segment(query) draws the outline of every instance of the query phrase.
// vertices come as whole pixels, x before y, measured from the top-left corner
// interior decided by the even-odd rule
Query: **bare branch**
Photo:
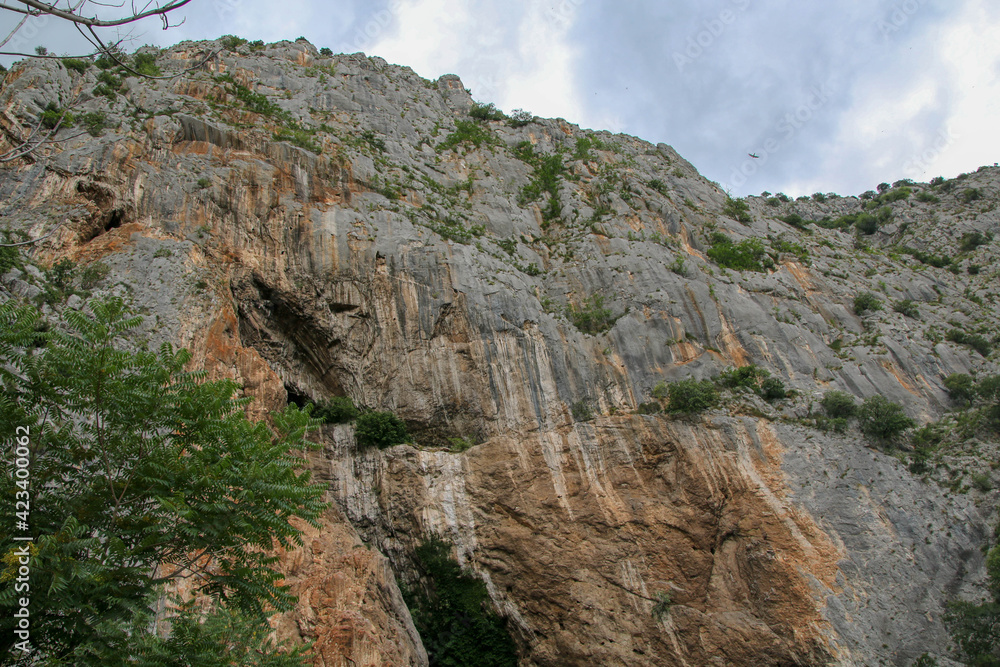
[[[172,0],[161,7],[150,9],[121,18],[108,20],[100,19],[95,16],[88,18],[75,13],[71,10],[64,10],[57,8],[54,4],[50,4],[36,0],[14,0],[24,5],[28,9],[15,9],[7,5],[0,5],[0,7],[23,13],[36,14],[45,14],[90,27],[115,27],[135,22],[153,16],[159,16],[164,17],[169,13],[189,3],[192,0]]]

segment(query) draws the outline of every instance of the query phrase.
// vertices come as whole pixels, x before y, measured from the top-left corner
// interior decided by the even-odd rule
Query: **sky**
[[[304,36],[315,45],[347,53],[362,51],[411,68],[430,80],[447,73],[458,74],[477,102],[492,102],[505,111],[524,109],[542,117],[559,117],[586,128],[624,133],[671,145],[703,174],[737,197],[766,191],[796,196],[818,192],[853,195],[905,177],[924,182],[936,176],[952,177],[1000,161],[1000,4],[994,0],[840,0],[822,3],[799,0],[347,0],[328,2],[311,0],[194,0],[173,15],[184,23],[164,31],[156,18],[131,27],[131,47],[148,43],[166,46],[183,40],[213,38],[227,34],[270,42]],[[83,49],[68,27],[52,19],[42,26],[26,24],[2,50],[32,51],[39,43],[58,53]],[[0,9],[0,40],[13,26],[13,13]],[[91,4],[84,13],[107,13],[107,8]]]

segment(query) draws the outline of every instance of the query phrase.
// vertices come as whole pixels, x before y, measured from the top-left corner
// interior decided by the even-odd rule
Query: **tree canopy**
[[[300,453],[308,444],[303,435],[319,422],[294,405],[272,415],[274,428],[247,420],[244,409],[249,399],[237,397],[238,386],[230,380],[205,381],[204,373],[183,370],[192,355],[167,345],[152,353],[128,335],[142,322],[118,299],[90,302],[91,314],[66,309],[63,323],[44,323],[34,307],[0,304],[0,421],[4,429],[4,457],[13,457],[16,441],[27,447],[27,477],[15,475],[6,460],[0,486],[0,515],[7,524],[0,532],[0,662],[15,662],[21,655],[12,632],[20,597],[30,596],[30,643],[34,664],[242,664],[279,665],[300,664],[300,651],[280,651],[267,640],[266,618],[272,611],[289,609],[294,600],[273,566],[273,548],[300,544],[299,531],[289,523],[293,515],[315,524],[324,507],[321,486],[311,483]],[[182,580],[208,607],[179,603],[164,617],[164,593]],[[30,544],[30,592],[15,592],[18,556]],[[165,620],[174,627],[167,637],[150,631]],[[16,510],[29,510],[24,524],[14,524]]]

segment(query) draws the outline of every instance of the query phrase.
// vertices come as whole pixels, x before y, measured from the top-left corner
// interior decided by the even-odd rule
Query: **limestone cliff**
[[[0,96],[0,126],[8,147],[27,135],[48,103],[71,108],[77,121],[52,143],[1,167],[2,226],[48,237],[33,247],[33,261],[42,267],[62,257],[111,267],[97,289],[128,294],[143,314],[148,335],[192,348],[197,366],[241,381],[258,416],[288,401],[347,395],[360,405],[393,411],[408,422],[414,444],[359,452],[349,426],[326,426],[312,465],[335,501],[322,530],[308,529],[305,548],[282,557],[300,604],[276,623],[281,635],[316,640],[315,665],[421,665],[428,661],[396,582],[412,582],[412,549],[430,533],[453,541],[458,559],[485,579],[493,602],[517,637],[522,665],[909,665],[923,652],[944,657],[948,639],[941,621],[944,600],[974,595],[984,576],[982,551],[995,500],[987,441],[939,450],[927,475],[911,473],[905,453],[880,451],[857,432],[820,432],[806,418],[829,388],[899,401],[920,424],[939,419],[951,406],[941,380],[950,373],[996,372],[994,363],[968,346],[944,339],[951,328],[997,335],[997,246],[999,168],[986,168],[940,187],[910,183],[913,196],[882,199],[889,211],[870,234],[806,223],[862,212],[866,200],[832,195],[804,201],[749,197],[744,211],[668,146],[579,128],[560,119],[514,123],[470,117],[474,102],[457,76],[425,81],[410,70],[358,54],[323,57],[307,42],[224,49],[218,42],[184,43],[156,54],[167,80],[126,79],[112,93],[98,87],[96,66],[79,73],[53,61],[23,61],[6,74]],[[769,403],[750,393],[730,392],[718,408],[694,417],[670,417],[651,393],[660,382],[707,377],[753,362],[795,390],[792,398]],[[707,254],[721,234],[762,243],[762,271],[726,270]],[[877,294],[886,307],[858,316],[851,304],[862,291]],[[7,275],[8,289],[31,296],[30,275]],[[908,299],[919,308],[919,318],[908,317],[888,305]],[[462,454],[448,451],[451,438],[477,443]],[[673,601],[667,614],[652,613],[662,594]]]

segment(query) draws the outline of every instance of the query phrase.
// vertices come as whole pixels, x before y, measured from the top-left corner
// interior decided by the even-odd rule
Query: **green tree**
[[[407,603],[412,611],[414,622],[426,647],[431,666],[516,667],[517,657],[514,643],[506,629],[503,619],[491,610],[487,588],[482,580],[463,571],[451,555],[451,549],[447,543],[436,536],[416,547],[414,561],[423,578],[421,584],[407,596]]]
[[[380,412],[365,412],[356,418],[355,431],[356,443],[361,447],[370,447],[375,446],[382,449],[408,442],[409,437],[405,423],[391,412],[386,411]]]
[[[880,395],[874,395],[863,402],[858,411],[859,426],[865,435],[880,441],[892,441],[904,431],[915,426],[915,422],[906,415],[902,406],[887,399]]]
[[[691,378],[675,382],[668,385],[668,411],[672,413],[685,413],[690,414],[699,412],[712,407],[718,402],[718,395],[714,383],[710,380],[697,380]]]
[[[216,601],[208,626],[198,629],[203,644],[214,644],[218,655],[236,656],[253,646],[271,611],[289,609],[295,601],[273,566],[269,550],[301,543],[298,530],[288,522],[295,515],[315,524],[322,509],[322,486],[310,483],[308,473],[298,471],[305,460],[294,452],[308,446],[303,435],[318,422],[295,406],[272,415],[276,434],[265,423],[250,423],[243,412],[249,399],[235,397],[238,387],[232,380],[206,381],[203,373],[183,370],[192,355],[165,344],[154,354],[128,338],[141,321],[118,299],[91,302],[92,315],[67,309],[64,323],[39,334],[39,313],[32,308],[0,304],[0,417],[6,440],[25,433],[29,478],[6,474],[0,480],[0,513],[7,521],[15,517],[15,502],[23,499],[31,504],[27,528],[15,534],[30,537],[30,639],[35,659],[48,664],[100,665],[141,664],[149,651],[181,650],[181,645],[152,637],[149,630],[155,604],[168,586],[180,580]],[[14,652],[13,615],[21,595],[14,587],[18,549],[24,545],[7,529],[0,536],[3,561],[0,582],[0,657]],[[181,607],[173,626],[192,628],[202,620],[194,609]],[[225,631],[225,619],[240,619]]]

